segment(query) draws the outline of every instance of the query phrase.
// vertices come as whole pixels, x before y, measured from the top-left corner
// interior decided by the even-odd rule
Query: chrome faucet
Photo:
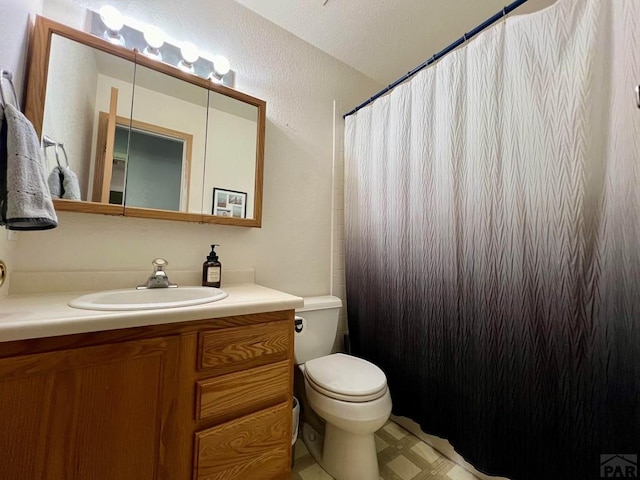
[[[138,289],[167,288],[175,288],[179,285],[170,282],[164,268],[169,264],[166,260],[161,258],[157,258],[152,261],[152,263],[154,270],[153,274],[149,277],[145,283],[136,287]]]

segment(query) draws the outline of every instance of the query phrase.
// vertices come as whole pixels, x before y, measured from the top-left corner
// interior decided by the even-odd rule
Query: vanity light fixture
[[[124,37],[120,34],[120,30],[124,27],[124,21],[121,13],[114,7],[110,5],[104,5],[99,9],[99,14],[102,21],[107,28],[103,33],[103,37],[110,42],[114,44],[125,46],[125,42]]]
[[[162,55],[159,49],[165,44],[165,34],[160,28],[150,25],[144,26],[143,35],[147,45],[143,52],[146,55],[152,58],[162,61]]]
[[[213,71],[210,73],[209,78],[212,81],[216,83],[222,83],[223,78],[230,70],[230,64],[228,59],[223,56],[219,55],[213,57],[212,61],[213,65]]]
[[[184,42],[181,46],[180,51],[182,58],[178,66],[182,70],[190,73],[194,73],[194,69],[193,64],[200,58],[199,51],[196,45],[190,42]]]
[[[214,56],[199,50],[197,46],[190,42],[177,42],[168,37],[160,28],[132,18],[123,16],[116,8],[110,5],[104,5],[97,12],[89,10],[90,18],[88,30],[92,34],[105,39],[112,43],[140,52],[148,57],[178,68],[186,72],[208,79],[214,83],[234,88],[236,73],[230,69],[230,64],[228,59],[220,55]]]

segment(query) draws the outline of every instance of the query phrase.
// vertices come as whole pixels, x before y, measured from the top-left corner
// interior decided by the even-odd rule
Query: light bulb
[[[144,38],[146,42],[151,49],[156,50],[162,47],[165,42],[165,34],[159,27],[149,25],[144,28]]]
[[[160,50],[165,41],[165,37],[164,32],[157,27],[150,25],[145,25],[143,28],[143,35],[147,45],[142,54],[159,61],[163,60]]]
[[[197,61],[199,57],[199,51],[196,45],[192,43],[188,42],[184,42],[181,47],[181,55],[184,61],[187,65],[191,65]]]
[[[101,20],[110,31],[117,34],[123,27],[124,23],[123,18],[120,12],[114,7],[110,5],[105,5],[100,8],[99,13]]]
[[[214,74],[216,77],[220,78],[225,75],[230,71],[230,64],[228,59],[224,56],[218,55],[213,58],[213,62]]]

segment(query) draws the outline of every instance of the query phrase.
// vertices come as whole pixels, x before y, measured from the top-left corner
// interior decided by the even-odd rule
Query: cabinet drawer
[[[291,413],[289,403],[287,402],[195,434],[195,457],[194,480],[268,480],[289,478],[291,445]]]
[[[291,366],[289,360],[255,368],[240,372],[228,374],[197,382],[198,397],[197,414],[197,420],[212,419],[224,419],[233,414],[244,414],[288,400],[290,387]]]
[[[198,361],[198,370],[206,370],[212,374],[221,374],[245,369],[289,359],[293,348],[293,327],[289,319],[275,322],[259,324],[249,327],[245,326],[202,332],[200,334]]]

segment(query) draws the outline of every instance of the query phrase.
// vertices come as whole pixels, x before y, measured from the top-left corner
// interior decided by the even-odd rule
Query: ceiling
[[[311,44],[382,84],[388,85],[502,9],[512,0],[298,0],[235,0],[241,4]],[[555,0],[530,0],[509,15],[534,12],[553,4]]]

